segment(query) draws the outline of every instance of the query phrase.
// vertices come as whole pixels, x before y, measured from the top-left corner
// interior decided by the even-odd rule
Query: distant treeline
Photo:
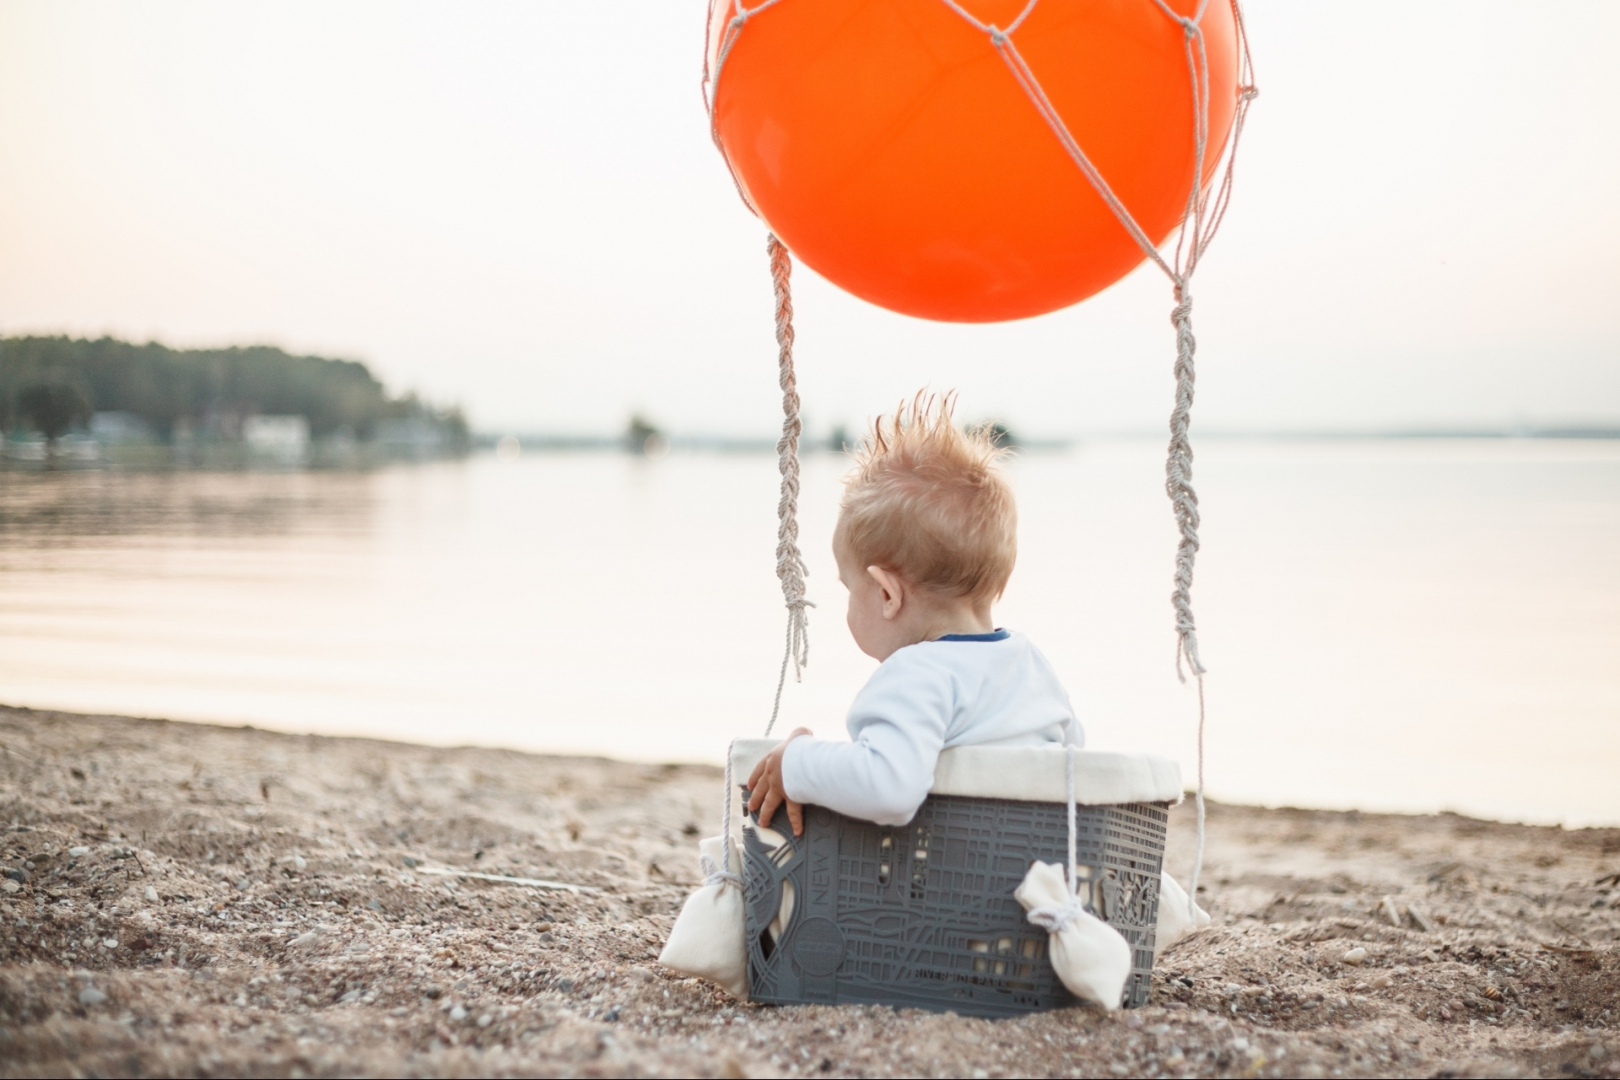
[[[201,436],[229,437],[245,417],[257,415],[301,415],[307,419],[312,437],[345,436],[363,440],[372,438],[380,421],[403,419],[429,420],[453,441],[466,442],[468,426],[459,410],[434,408],[412,395],[393,398],[363,363],[289,354],[269,346],[176,350],[154,343],[136,344],[107,337],[95,340],[60,337],[17,337],[0,340],[0,428],[8,432],[26,429],[44,430],[45,413],[79,413],[71,418],[76,425],[96,412],[121,412],[143,420],[159,440],[170,441],[180,431]]]

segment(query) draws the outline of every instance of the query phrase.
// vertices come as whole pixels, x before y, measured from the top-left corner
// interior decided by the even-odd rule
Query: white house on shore
[[[302,462],[307,458],[310,445],[310,433],[308,419],[301,415],[257,415],[246,417],[242,422],[242,439],[254,456],[289,464]]]

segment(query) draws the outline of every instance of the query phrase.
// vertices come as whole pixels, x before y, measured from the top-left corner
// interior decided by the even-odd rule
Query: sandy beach
[[[659,968],[654,957],[696,876],[695,839],[716,829],[720,770],[306,736],[148,720],[0,708],[0,1075],[1081,1076],[1620,1076],[1620,829],[1569,830],[1501,824],[1450,815],[1411,817],[1212,805],[1204,898],[1215,925],[1160,957],[1151,1007],[1111,1015],[1077,1008],[1000,1022],[880,1008],[740,1006],[712,987]],[[1171,861],[1179,873],[1188,865],[1193,817],[1187,803],[1173,811]],[[464,872],[573,885],[581,891],[462,876]]]

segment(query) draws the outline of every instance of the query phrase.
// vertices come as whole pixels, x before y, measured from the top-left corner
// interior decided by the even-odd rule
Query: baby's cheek
[[[860,639],[867,621],[863,617],[863,613],[856,599],[852,597],[847,609],[846,622],[851,634],[858,640]]]

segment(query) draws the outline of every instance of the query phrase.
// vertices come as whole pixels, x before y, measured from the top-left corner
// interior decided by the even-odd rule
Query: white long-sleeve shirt
[[[1021,746],[1048,743],[1083,744],[1083,734],[1067,695],[1048,661],[1024,635],[999,629],[990,634],[956,635],[903,647],[885,660],[853,701],[847,720],[850,743],[802,737],[790,741],[782,761],[785,794],[795,801],[823,806],[844,814],[882,824],[909,823],[931,787],[938,755],[943,749],[961,745]]]

